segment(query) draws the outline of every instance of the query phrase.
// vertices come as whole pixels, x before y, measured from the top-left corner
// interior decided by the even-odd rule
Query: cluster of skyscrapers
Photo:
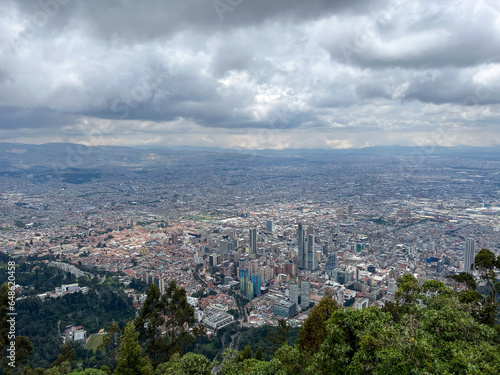
[[[274,307],[274,314],[289,318],[299,312],[299,305],[303,311],[309,308],[310,294],[310,284],[307,280],[294,279],[289,283],[289,300],[279,300]],[[296,231],[297,247],[297,268],[313,272],[319,270],[318,257],[319,253],[316,249],[314,230],[310,227],[305,230],[303,223],[298,223]],[[324,267],[325,274],[342,285],[355,281],[357,282],[362,279],[360,270],[357,266],[354,273],[351,269],[339,269],[339,260],[337,252],[329,252],[329,247],[325,246],[322,253],[328,257]],[[243,264],[239,271],[240,290],[249,300],[261,295],[261,285],[262,277],[256,268]],[[465,243],[464,272],[472,273],[476,247],[474,239],[468,238]],[[427,247],[428,254],[427,263],[437,261],[436,271],[440,273],[443,269],[444,261],[434,256],[436,252],[436,244],[432,240]],[[251,228],[249,232],[249,253],[257,254],[257,228]],[[395,275],[391,275],[388,286],[388,294],[393,296],[397,288]],[[266,222],[266,232],[272,232],[274,228],[274,223],[271,219]],[[376,271],[375,265],[369,265],[366,270],[374,275]],[[409,256],[413,258],[415,251],[415,246],[410,246]],[[374,285],[373,276],[367,285]],[[363,249],[357,248],[358,252]]]
[[[250,300],[261,295],[261,278],[260,274],[256,273],[252,274],[250,279],[250,273],[248,268],[244,269],[240,269],[239,279],[240,281],[240,289],[241,293],[245,295]]]

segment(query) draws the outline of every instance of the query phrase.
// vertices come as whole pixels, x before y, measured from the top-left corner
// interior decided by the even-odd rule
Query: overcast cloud
[[[35,143],[58,141],[92,144],[136,145],[184,145],[241,148],[342,148],[390,145],[492,146],[500,144],[500,6],[496,0],[462,1],[437,1],[218,0],[148,1],[121,0],[61,0],[17,1],[3,0],[0,11],[0,141]]]

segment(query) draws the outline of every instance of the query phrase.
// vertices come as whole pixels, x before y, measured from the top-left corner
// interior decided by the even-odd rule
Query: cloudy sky
[[[0,12],[0,141],[29,143],[72,142],[94,145],[183,145],[254,149],[315,148],[353,148],[382,145],[492,146],[500,144],[500,3],[496,0],[385,1],[283,0],[108,0],[55,0],[25,1],[3,0]]]

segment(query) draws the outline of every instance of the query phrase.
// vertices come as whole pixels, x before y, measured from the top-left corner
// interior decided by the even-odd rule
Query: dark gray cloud
[[[99,37],[106,39],[120,38],[128,42],[146,41],[157,38],[167,37],[187,29],[194,29],[209,33],[241,27],[257,25],[282,19],[289,22],[303,22],[334,14],[364,13],[383,6],[384,1],[376,5],[367,0],[353,0],[348,2],[339,0],[311,0],[307,1],[295,0],[186,0],[182,1],[162,0],[137,1],[133,0],[112,0],[108,1],[94,0],[79,1],[65,0],[47,0],[38,2],[30,1],[11,2],[22,12],[25,21],[35,26],[42,23],[44,19],[48,19],[40,30],[41,34],[58,32],[71,29],[77,25],[86,25],[88,31]]]
[[[56,131],[66,125],[73,124],[78,117],[77,115],[58,112],[47,108],[24,108],[18,107],[6,106],[4,107],[0,107],[0,119],[1,129],[11,129],[26,128],[30,129],[38,128],[51,129],[51,131]]]
[[[30,140],[30,134],[43,134],[45,139],[79,140],[78,133],[104,135],[97,141],[120,144],[133,143],[132,133],[137,141],[148,142],[146,137],[156,136],[152,142],[162,143],[164,134],[175,133],[174,142],[210,142],[237,147],[240,140],[244,147],[273,146],[268,136],[256,141],[250,135],[263,131],[288,132],[276,147],[294,147],[304,140],[303,132],[319,137],[318,146],[360,147],[371,139],[377,144],[401,142],[400,135],[430,131],[434,127],[465,130],[484,126],[490,139],[499,139],[494,126],[500,106],[500,11],[493,1],[475,2],[445,0],[441,2],[388,0],[379,2],[359,1],[240,0],[132,1],[67,0],[17,1],[4,1],[0,28],[0,136],[11,139]],[[358,135],[369,128],[378,132],[367,140]]]
[[[500,77],[490,80],[482,82],[474,82],[471,76],[454,69],[442,69],[444,70],[424,73],[418,75],[411,80],[406,91],[401,98],[404,100],[417,100],[424,103],[431,103],[438,104],[451,103],[460,104],[465,106],[478,105],[488,105],[500,103]]]

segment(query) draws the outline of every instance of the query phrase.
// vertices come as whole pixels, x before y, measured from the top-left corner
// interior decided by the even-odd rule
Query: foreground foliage
[[[226,349],[220,362],[213,362],[203,355],[192,353],[182,354],[182,349],[193,313],[185,304],[185,293],[173,283],[165,297],[161,297],[153,285],[141,316],[133,323],[129,322],[121,334],[117,365],[113,375],[143,374],[206,375],[213,373],[230,375],[367,374],[500,374],[500,326],[494,323],[497,309],[498,282],[495,278],[495,268],[500,268],[500,260],[483,248],[475,259],[475,267],[488,291],[484,295],[476,291],[476,280],[468,274],[460,274],[453,277],[455,281],[464,285],[466,290],[456,292],[441,282],[430,280],[421,283],[409,273],[397,279],[398,288],[394,301],[387,303],[383,309],[371,307],[360,310],[348,309],[339,306],[328,294],[312,309],[299,333],[299,338],[295,346],[288,345],[286,337],[289,328],[283,320],[276,329],[268,331],[267,338],[271,345],[279,346],[270,360],[266,361],[260,346],[255,349],[248,343],[242,351]],[[111,374],[110,369],[104,368],[73,372],[70,363],[74,354],[69,347],[63,350],[51,369],[26,370],[25,375],[102,374]],[[103,344],[107,354],[114,355],[113,341],[119,330],[115,326]],[[170,317],[171,325],[164,324],[166,315]],[[164,335],[159,330],[161,326],[166,328]]]
[[[327,297],[312,310],[300,333],[301,337],[297,347],[283,346],[277,351],[271,361],[259,363],[253,358],[239,363],[232,351],[227,351],[222,366],[222,374],[362,374],[500,374],[500,341],[498,328],[479,321],[471,313],[469,304],[460,301],[460,294],[453,291],[440,282],[428,281],[421,286],[412,275],[406,275],[398,280],[399,288],[397,299],[389,311],[374,307],[358,310],[340,308]],[[331,310],[330,316],[322,313],[326,310]]]

